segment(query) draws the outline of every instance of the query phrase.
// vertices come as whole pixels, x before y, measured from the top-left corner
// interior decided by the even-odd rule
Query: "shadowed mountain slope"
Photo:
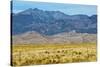
[[[31,9],[33,8],[29,8],[29,9],[23,11],[16,14],[12,13],[12,34],[14,35],[21,34],[26,32],[33,31],[37,32],[43,35],[54,35],[59,33],[70,32],[74,30],[78,33],[87,33],[92,34],[97,33],[97,15],[90,16],[84,15],[67,15],[62,12],[58,11],[47,11],[41,10],[37,8]]]

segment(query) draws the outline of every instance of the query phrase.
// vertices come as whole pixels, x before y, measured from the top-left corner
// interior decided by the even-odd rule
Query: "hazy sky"
[[[60,11],[65,13],[66,14],[70,15],[81,14],[85,14],[90,16],[94,14],[97,14],[97,6],[93,5],[83,5],[73,4],[69,4],[55,3],[49,3],[41,2],[27,1],[15,1],[13,0],[13,12],[16,13],[24,10],[30,8],[34,8],[32,9],[36,8],[49,11]]]

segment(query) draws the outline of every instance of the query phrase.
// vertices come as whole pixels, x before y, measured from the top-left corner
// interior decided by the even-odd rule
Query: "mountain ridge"
[[[47,11],[41,10],[37,8],[31,9],[33,8],[28,8],[30,9],[27,9],[23,11],[13,15],[13,12],[12,15],[13,19],[12,20],[12,34],[15,35],[20,34],[31,31],[35,31],[41,34],[46,35],[52,35],[64,32],[69,32],[73,30],[74,30],[78,33],[87,33],[91,34],[95,33],[96,35],[97,31],[97,15],[95,15],[89,16],[80,14],[76,15],[68,15],[62,12],[58,11]]]

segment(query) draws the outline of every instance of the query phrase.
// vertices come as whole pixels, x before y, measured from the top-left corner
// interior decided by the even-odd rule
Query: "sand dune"
[[[81,33],[71,32],[67,33],[67,32],[62,33],[50,36],[42,35],[38,33],[33,31],[34,32],[28,32],[23,34],[17,35],[16,35],[12,37],[13,39],[12,43],[15,44],[26,44],[39,43],[78,43],[91,42],[96,42],[97,38],[96,34]]]

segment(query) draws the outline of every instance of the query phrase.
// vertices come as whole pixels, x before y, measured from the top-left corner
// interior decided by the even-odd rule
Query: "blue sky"
[[[97,14],[97,6],[93,5],[85,5],[73,4],[69,4],[55,3],[51,3],[41,2],[27,1],[15,1],[13,0],[13,12],[16,13],[17,13],[24,10],[30,8],[34,8],[32,9],[36,8],[49,11],[59,11],[64,12],[64,13],[69,15],[82,14],[89,15],[90,16],[94,14]]]

